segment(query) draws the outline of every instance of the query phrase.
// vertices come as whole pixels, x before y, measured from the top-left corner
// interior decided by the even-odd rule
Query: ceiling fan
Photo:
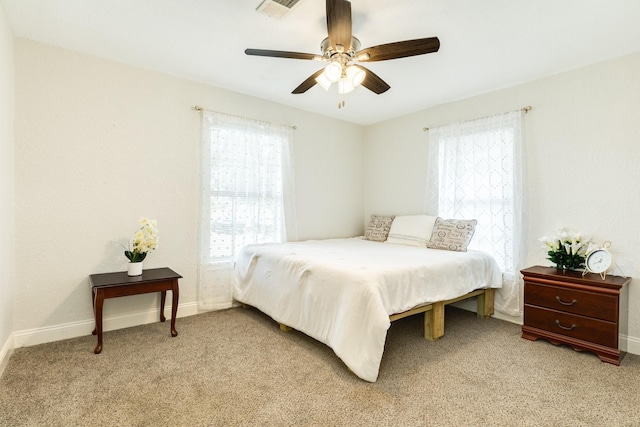
[[[274,50],[252,49],[246,49],[244,54],[259,56],[324,61],[329,63],[325,67],[314,73],[293,90],[292,94],[300,94],[305,92],[316,84],[320,84],[327,91],[333,82],[338,83],[338,93],[343,94],[350,92],[360,84],[378,95],[387,91],[391,87],[373,72],[358,63],[388,60],[437,52],[440,45],[438,37],[434,37],[409,40],[373,46],[360,50],[360,42],[352,33],[352,18],[350,1],[344,0],[326,0],[326,14],[328,37],[323,40],[321,44],[322,55]]]

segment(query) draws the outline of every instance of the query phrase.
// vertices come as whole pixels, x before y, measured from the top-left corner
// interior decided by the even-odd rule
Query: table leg
[[[161,291],[160,308],[160,322],[165,322],[166,319],[164,313],[166,297],[166,291]]]
[[[174,278],[172,289],[172,306],[171,329],[171,336],[174,337],[178,335],[178,333],[175,328],[175,324],[177,315],[178,302],[179,298],[179,293],[178,280]]]
[[[92,286],[92,306],[94,314],[94,320],[95,318],[95,290]],[[92,332],[92,335],[96,335],[97,331],[95,324],[95,320],[94,322],[94,328]]]
[[[96,332],[98,340],[97,346],[95,348],[93,353],[98,354],[102,351],[103,341],[103,337],[102,320],[104,299],[104,295],[102,291],[98,290],[95,294],[94,307],[95,316]]]

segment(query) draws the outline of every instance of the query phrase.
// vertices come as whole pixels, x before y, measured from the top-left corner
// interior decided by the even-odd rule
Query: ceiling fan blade
[[[245,49],[245,54],[250,55],[257,56],[276,57],[281,58],[302,59],[307,60],[320,59],[322,58],[318,55],[306,53],[293,52],[273,50],[253,49]]]
[[[326,14],[328,35],[330,44],[335,50],[339,50],[338,45],[343,46],[344,52],[348,50],[351,44],[352,32],[352,22],[351,5],[349,1],[343,0],[326,0]]]
[[[366,73],[365,77],[361,84],[363,86],[377,94],[381,94],[385,92],[390,89],[390,86],[378,76],[370,70],[364,67],[359,65],[354,65]]]
[[[315,79],[325,70],[321,69],[309,77],[304,81],[296,88],[292,91],[292,94],[300,94],[305,92],[312,87],[317,83]]]
[[[380,61],[401,58],[437,52],[440,46],[439,38],[435,37],[431,37],[384,44],[366,48],[356,53],[356,58],[360,61]]]

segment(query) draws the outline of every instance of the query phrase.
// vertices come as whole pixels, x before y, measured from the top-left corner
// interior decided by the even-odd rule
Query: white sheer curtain
[[[297,240],[296,230],[293,182],[293,169],[291,143],[292,128],[214,112],[202,111],[201,184],[200,251],[199,262],[198,293],[199,309],[212,310],[230,307],[232,303],[231,273],[238,251],[247,244]]]
[[[469,248],[485,251],[493,255],[503,271],[503,287],[496,292],[495,307],[497,311],[514,316],[520,316],[522,280],[519,272],[523,265],[523,214],[522,203],[523,150],[522,111],[516,111],[460,123],[456,123],[429,129],[429,167],[426,211],[445,218],[478,219],[478,224]]]

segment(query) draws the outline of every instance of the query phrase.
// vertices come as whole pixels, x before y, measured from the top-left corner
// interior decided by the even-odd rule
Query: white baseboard
[[[14,348],[35,345],[67,339],[82,336],[90,335],[94,328],[95,324],[94,319],[80,321],[14,332],[13,336]],[[159,309],[152,309],[144,312],[140,312],[121,316],[106,318],[103,319],[103,331],[108,331],[157,322],[159,321]],[[178,318],[199,314],[197,302],[192,302],[178,305]],[[171,307],[165,307],[165,316],[170,319]]]
[[[619,338],[621,351],[622,350],[632,354],[640,355],[640,339],[636,338],[637,337],[632,337],[621,335]],[[626,342],[626,347],[625,345]]]
[[[13,334],[10,334],[7,340],[4,344],[0,350],[0,377],[1,377],[7,365],[13,351],[14,345],[14,338]]]
[[[199,308],[204,311],[213,311],[231,308],[233,305],[233,301],[229,302],[226,298],[219,298],[215,299],[211,299],[203,300],[199,302]]]

